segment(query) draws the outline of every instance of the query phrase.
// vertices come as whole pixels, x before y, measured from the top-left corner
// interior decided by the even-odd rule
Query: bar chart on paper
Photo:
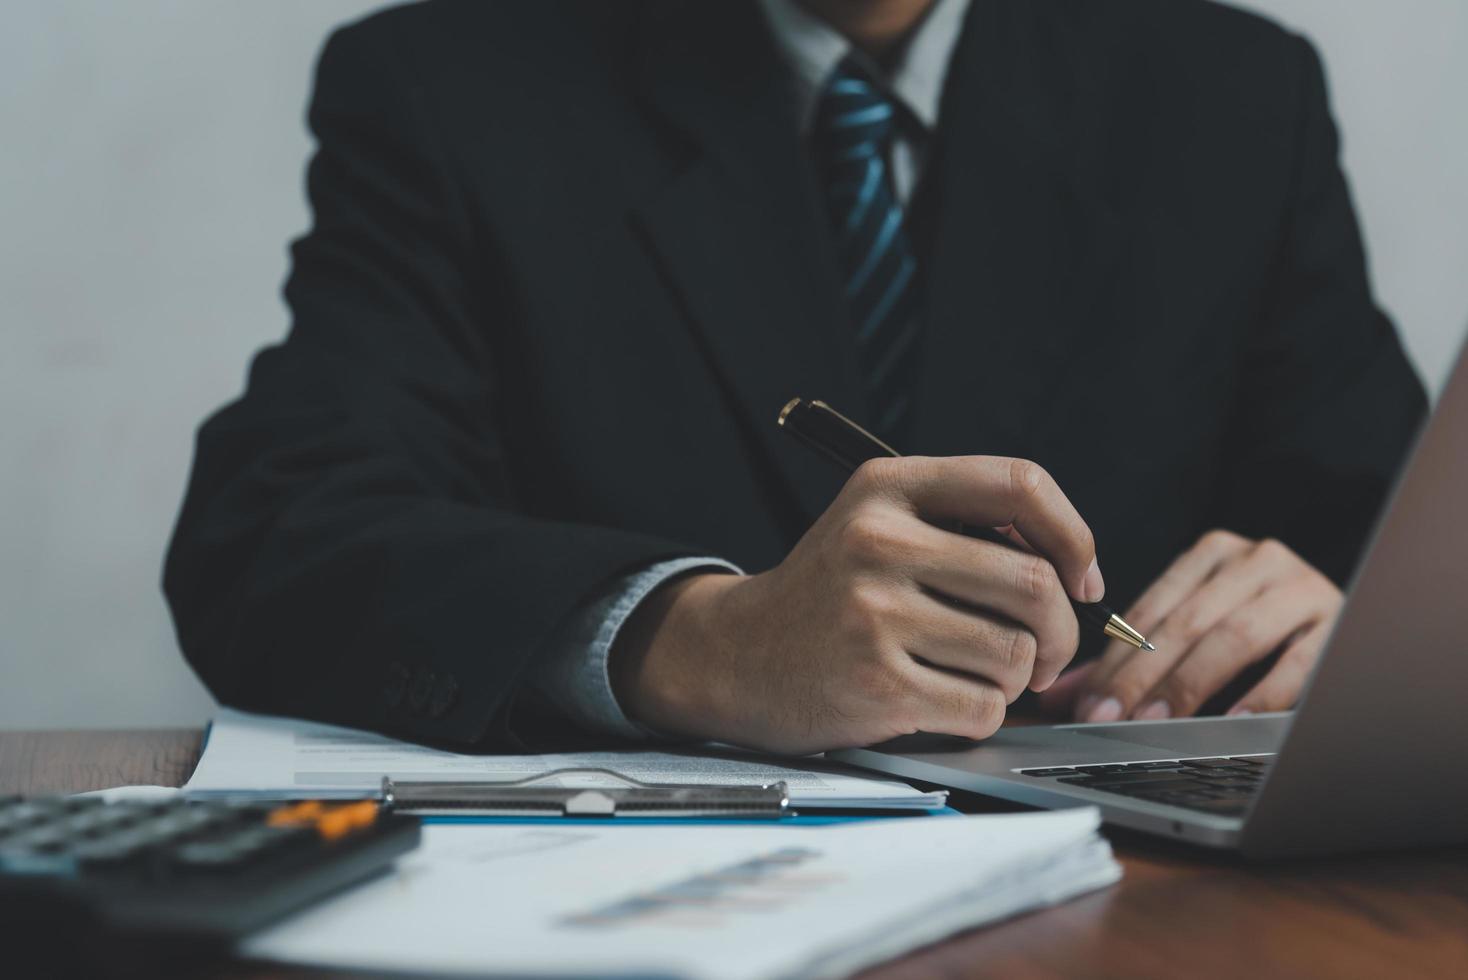
[[[617,900],[589,911],[569,915],[560,920],[563,925],[580,928],[605,929],[651,924],[697,930],[721,928],[741,912],[777,913],[784,907],[801,902],[819,890],[838,887],[847,877],[840,872],[811,866],[822,856],[822,851],[810,846],[787,846],[757,855],[728,866],[704,872]]]

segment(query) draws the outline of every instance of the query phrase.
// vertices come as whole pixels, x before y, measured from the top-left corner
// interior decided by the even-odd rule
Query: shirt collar
[[[825,83],[838,64],[850,54],[876,79],[884,83],[891,93],[929,132],[936,128],[944,82],[970,0],[937,0],[913,33],[890,73],[879,69],[836,30],[807,11],[795,0],[761,0],[777,44],[795,74],[798,117],[804,128],[808,128]]]

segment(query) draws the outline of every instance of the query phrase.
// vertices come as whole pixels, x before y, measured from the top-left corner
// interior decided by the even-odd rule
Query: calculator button
[[[189,806],[154,818],[141,826],[160,840],[188,835],[218,821],[216,816],[204,808]]]
[[[325,812],[325,806],[318,800],[309,800],[279,807],[268,814],[266,821],[269,826],[289,826],[308,823],[312,822]]]
[[[229,843],[228,842],[196,842],[181,845],[167,855],[167,863],[174,868],[182,871],[208,873],[231,870],[243,866],[248,856],[248,851]]]
[[[42,824],[21,834],[11,836],[0,848],[0,871],[15,874],[63,874],[73,870],[74,864],[69,853],[69,839],[66,834],[53,826]]]
[[[113,832],[136,821],[134,815],[107,807],[86,811],[68,816],[61,825],[67,831],[81,837],[88,837]]]
[[[78,843],[71,851],[80,867],[87,871],[113,871],[136,866],[142,863],[153,842],[145,835],[127,831],[120,831],[107,837]]]
[[[284,826],[280,827],[259,826],[232,833],[218,842],[233,847],[245,858],[254,858],[289,849],[296,845],[314,841],[315,833],[311,828],[303,826]]]
[[[58,807],[50,801],[31,801],[8,807],[0,816],[0,824],[12,831],[23,827],[30,826],[56,815]]]
[[[379,805],[373,801],[363,801],[336,807],[318,819],[315,827],[324,840],[335,840],[355,830],[370,826],[374,823],[379,812]]]
[[[74,857],[63,848],[57,849],[38,850],[17,848],[0,848],[0,873],[31,876],[51,876],[68,875],[74,873],[76,865]]]

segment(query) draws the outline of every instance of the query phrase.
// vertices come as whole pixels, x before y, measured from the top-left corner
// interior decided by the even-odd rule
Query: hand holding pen
[[[776,421],[789,433],[848,472],[855,472],[862,463],[872,459],[900,457],[896,450],[824,402],[795,398],[786,404]],[[1135,648],[1151,651],[1156,648],[1121,617],[1099,601],[1100,594],[1081,599],[1072,598],[1071,602],[1079,621]],[[1023,546],[991,527],[956,524],[953,530],[1001,545]],[[1035,466],[1022,460],[1012,460],[1014,464],[1024,467]]]
[[[1046,472],[1027,461],[978,456],[954,458],[873,459],[858,468],[837,496],[778,565],[757,575],[696,575],[662,588],[630,619],[609,662],[619,701],[644,725],[666,732],[796,754],[871,743],[918,731],[983,738],[998,730],[1011,703],[1026,689],[1045,690],[1076,653],[1080,624],[1070,602],[1099,600],[1105,589],[1089,528]],[[958,522],[971,528],[1013,524],[1033,551],[944,529]]]

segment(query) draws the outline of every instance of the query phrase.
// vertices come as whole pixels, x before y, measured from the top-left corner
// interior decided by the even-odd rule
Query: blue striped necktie
[[[893,187],[888,156],[898,110],[876,84],[848,58],[835,69],[825,88],[815,116],[813,137],[838,249],[840,268],[871,420],[877,434],[885,437],[899,433],[909,408],[919,323],[915,306],[916,259],[904,226],[904,214]]]

